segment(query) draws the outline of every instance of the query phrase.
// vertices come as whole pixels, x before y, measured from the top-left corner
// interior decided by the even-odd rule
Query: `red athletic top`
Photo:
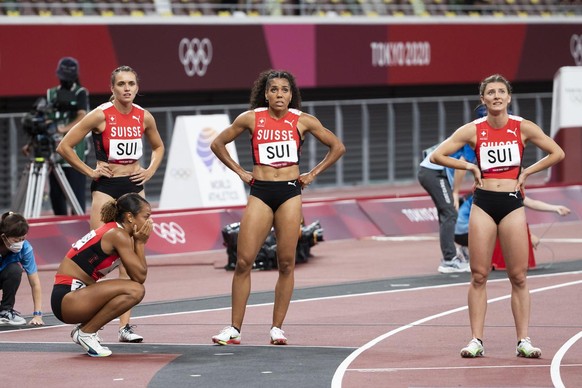
[[[132,110],[127,114],[123,114],[117,110],[112,102],[108,102],[99,106],[98,109],[102,109],[105,115],[106,125],[105,130],[99,134],[92,133],[97,160],[117,164],[130,164],[134,163],[140,159],[143,153],[142,137],[144,132],[144,109],[135,104],[132,104]]]
[[[74,243],[66,255],[66,258],[73,260],[79,267],[96,281],[106,275],[120,265],[121,261],[116,252],[109,255],[103,252],[101,245],[102,238],[105,233],[114,228],[121,227],[115,222],[110,222],[94,230],[91,231],[81,239]]]
[[[474,121],[476,125],[477,141],[475,150],[478,164],[482,174],[482,178],[509,179],[517,179],[520,173],[523,156],[524,146],[521,140],[521,133],[520,126],[523,118],[518,116],[509,115],[509,119],[503,127],[499,128],[494,128],[489,125],[485,116]]]
[[[289,109],[288,113],[280,119],[272,118],[269,114],[268,108],[258,108],[254,110],[255,114],[255,127],[251,139],[253,159],[254,165],[266,165],[277,168],[285,167],[299,164],[302,143],[304,142],[297,127],[299,118],[302,112],[295,109]]]

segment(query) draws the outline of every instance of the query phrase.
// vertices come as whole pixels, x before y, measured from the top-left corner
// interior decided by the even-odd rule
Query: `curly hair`
[[[123,195],[116,200],[111,200],[104,204],[101,210],[101,221],[105,223],[114,221],[120,223],[124,221],[124,214],[128,212],[136,216],[141,210],[144,205],[149,205],[148,201],[137,193],[128,193]]]
[[[259,76],[255,81],[250,96],[250,109],[254,109],[260,107],[268,107],[268,103],[265,98],[265,93],[269,84],[269,81],[276,78],[284,79],[288,80],[291,90],[292,98],[289,104],[289,108],[301,109],[301,97],[300,92],[296,84],[295,77],[290,72],[282,70],[274,70],[272,69],[261,72]]]

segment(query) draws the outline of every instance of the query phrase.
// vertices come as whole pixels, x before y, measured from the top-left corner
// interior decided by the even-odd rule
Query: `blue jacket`
[[[2,272],[8,265],[12,263],[19,262],[22,266],[26,273],[29,275],[33,274],[37,272],[37,266],[36,264],[32,246],[26,239],[20,252],[15,253],[11,252],[5,256],[0,256],[0,272]]]

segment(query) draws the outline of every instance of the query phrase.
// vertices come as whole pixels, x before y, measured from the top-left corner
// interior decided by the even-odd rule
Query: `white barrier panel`
[[[247,199],[244,184],[237,175],[225,166],[214,154],[210,149],[210,145],[216,136],[230,124],[228,116],[224,114],[215,115],[177,116],[174,131],[168,156],[168,162],[162,188],[159,209],[175,209],[237,206],[246,204]],[[227,144],[228,151],[233,159],[238,162],[238,158],[234,142]]]
[[[553,89],[552,113],[551,124],[551,137],[555,139],[555,135],[562,129],[567,128],[582,127],[582,66],[570,66],[566,67],[561,67],[557,72],[554,78]]]

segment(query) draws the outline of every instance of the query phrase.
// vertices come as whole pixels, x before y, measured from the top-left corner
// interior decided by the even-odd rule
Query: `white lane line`
[[[540,241],[543,242],[566,243],[582,243],[582,239],[576,238],[541,238]]]
[[[366,239],[377,241],[397,242],[412,241],[432,241],[440,239],[438,236],[420,236],[372,236]],[[541,238],[540,240],[541,242],[564,243],[582,243],[582,239],[578,238]]]
[[[380,241],[433,241],[438,239],[438,237],[436,236],[374,236],[370,237],[371,240]]]
[[[467,305],[430,316],[424,318],[398,328],[382,335],[370,341],[357,349],[344,360],[336,370],[332,379],[331,388],[341,388],[341,384],[346,371],[349,365],[359,356],[366,351],[385,339],[403,331],[414,327],[429,321],[462,311],[468,309]],[[530,290],[530,293],[535,293],[569,286],[573,285],[582,284],[582,280],[540,288],[534,290]],[[510,294],[496,298],[487,301],[488,304],[511,298],[511,294]]]
[[[396,289],[381,291],[374,291],[363,293],[350,294],[311,298],[291,301],[292,304],[319,301],[367,296],[388,294],[393,293],[408,292],[465,286],[469,284],[467,281],[462,283],[458,283],[438,285],[401,289]],[[200,310],[194,310],[138,316],[132,317],[133,320],[162,317],[179,316],[179,315],[196,314],[230,310],[232,307],[221,307],[219,308],[212,308]],[[55,324],[57,325],[35,327],[21,328],[14,330],[0,331],[0,336],[23,332],[23,331],[42,330],[46,330],[64,327],[72,327],[72,324]],[[542,278],[548,278],[582,274],[582,271],[572,271],[552,274],[529,275],[527,279]],[[251,304],[246,307],[249,308],[272,306],[274,302],[268,302],[257,304]],[[488,284],[508,281],[507,277],[498,279],[488,280]],[[110,322],[119,322],[118,317]],[[531,290],[529,292],[537,292]]]
[[[582,331],[577,334],[569,339],[556,353],[553,358],[551,364],[550,373],[552,382],[555,388],[566,388],[561,378],[560,367],[564,367],[568,365],[561,365],[563,357],[574,343],[578,341],[582,336]]]
[[[544,365],[540,364],[534,365],[485,365],[471,366],[449,367],[426,367],[404,368],[360,368],[348,369],[346,370],[351,372],[374,373],[387,373],[405,371],[422,371],[426,370],[428,371],[435,370],[439,371],[446,370],[457,370],[480,369],[502,369],[525,368],[547,368],[551,366],[547,364]],[[581,367],[582,364],[563,364],[562,367]]]

